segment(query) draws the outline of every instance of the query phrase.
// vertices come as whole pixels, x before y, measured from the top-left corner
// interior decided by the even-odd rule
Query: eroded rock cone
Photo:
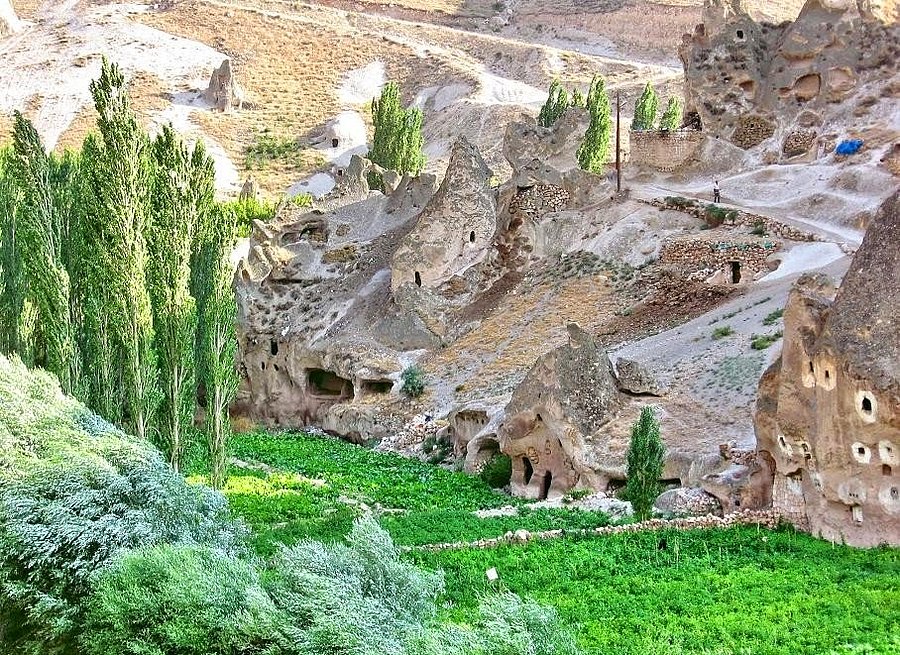
[[[244,96],[243,91],[235,79],[232,68],[231,60],[227,59],[222,62],[219,68],[215,69],[211,76],[210,82],[204,94],[204,98],[218,110],[225,111],[235,108],[240,109],[243,105]]]

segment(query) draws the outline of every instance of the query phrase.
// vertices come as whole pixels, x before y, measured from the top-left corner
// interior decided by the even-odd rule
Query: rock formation
[[[485,259],[490,250],[497,226],[497,211],[495,195],[490,186],[492,174],[475,147],[462,136],[453,146],[447,173],[439,189],[421,213],[414,228],[407,234],[394,255],[392,263],[391,286],[395,292],[404,284],[432,289],[440,287],[454,277],[464,275],[467,270]]]
[[[0,0],[0,37],[6,36],[20,30],[21,24],[9,0]]]
[[[220,111],[227,111],[233,108],[241,109],[244,102],[244,93],[234,76],[230,59],[225,59],[219,68],[213,70],[208,87],[204,93],[204,99]]]
[[[568,325],[569,343],[541,357],[534,365],[514,393],[505,411],[506,418],[498,433],[500,449],[512,459],[512,489],[514,494],[537,499],[559,496],[576,485],[582,476],[590,476],[594,473],[583,459],[586,439],[614,416],[621,402],[611,362],[590,336],[576,325]]]
[[[872,546],[884,542],[900,544],[900,313],[900,193],[896,193],[881,207],[836,294],[833,284],[822,275],[804,275],[791,292],[785,311],[784,347],[781,356],[765,374],[760,384],[756,426],[760,460],[768,463],[767,475],[775,476],[771,489],[773,506],[801,526],[823,537],[860,546]]]
[[[708,0],[703,11],[703,22],[692,35],[685,35],[680,52],[685,72],[686,117],[696,113],[705,131],[744,148],[752,148],[775,136],[789,159],[812,151],[823,129],[852,128],[850,117],[860,118],[869,108],[862,106],[854,114],[843,101],[861,90],[877,95],[896,73],[896,62],[900,56],[900,28],[893,21],[893,5],[885,12],[868,3],[862,9],[847,1],[808,0],[795,22],[778,25],[754,21],[739,0]]]

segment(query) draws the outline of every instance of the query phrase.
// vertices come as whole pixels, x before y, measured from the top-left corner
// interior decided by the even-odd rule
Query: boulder
[[[692,488],[680,487],[665,491],[654,501],[654,507],[662,513],[686,516],[704,516],[709,514],[722,515],[722,506],[716,497],[700,488]]]
[[[619,387],[623,391],[633,394],[659,396],[663,395],[664,391],[656,376],[650,371],[648,367],[634,360],[619,357],[616,362],[616,375]]]

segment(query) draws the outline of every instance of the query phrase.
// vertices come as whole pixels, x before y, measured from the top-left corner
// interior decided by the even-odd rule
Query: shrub
[[[728,210],[713,204],[708,204],[705,208],[705,217],[708,224],[713,228],[721,226],[726,220],[732,223],[737,219],[738,213],[736,210]]]
[[[510,592],[486,597],[481,601],[471,626],[455,625],[423,631],[415,635],[412,641],[410,652],[419,655],[541,655],[577,655],[581,652],[572,635],[561,627],[557,613],[552,609],[529,600],[525,601]]]
[[[752,335],[751,340],[751,347],[755,350],[765,350],[782,337],[782,332],[779,331],[768,335]]]
[[[481,479],[486,483],[493,488],[502,488],[506,486],[510,483],[512,471],[510,457],[503,453],[498,452],[485,463],[480,475]]]
[[[717,340],[733,335],[735,330],[729,326],[722,326],[716,328],[712,334],[712,339]]]
[[[754,223],[754,226],[751,232],[753,235],[762,236],[766,236],[767,233],[764,221],[758,221]]]
[[[149,445],[130,438],[61,393],[55,379],[39,372],[31,373],[19,362],[0,357],[0,466],[0,641],[18,653],[70,653],[79,628],[90,576],[125,550],[164,543],[207,544],[231,553],[243,550],[243,528],[230,522],[225,497],[203,487],[190,487],[165,464],[158,452]]]
[[[246,238],[250,235],[253,221],[257,220],[265,223],[270,221],[274,218],[276,211],[276,205],[266,201],[257,199],[253,196],[242,199],[219,203],[219,209],[227,216],[232,216],[238,230],[238,236]]]
[[[783,317],[784,310],[780,308],[768,314],[763,320],[763,325],[770,326],[774,324],[778,321]]]
[[[377,653],[403,655],[406,637],[434,616],[436,596],[443,590],[443,574],[423,571],[402,560],[389,535],[370,517],[356,520],[346,544],[329,545],[308,541],[281,551],[264,583],[277,608],[284,613],[289,626],[286,633],[298,652],[307,655],[366,655]]]
[[[88,601],[81,643],[85,655],[141,655],[153,653],[177,653],[181,655],[230,655],[234,653],[263,652],[277,641],[278,612],[260,584],[255,570],[248,562],[231,557],[220,551],[203,547],[166,545],[129,552],[95,576]]]
[[[424,371],[417,365],[413,365],[406,368],[401,375],[401,383],[402,381],[401,391],[411,397],[419,397],[424,393],[426,385],[425,386]]]
[[[646,405],[642,410],[639,419],[633,424],[630,444],[626,455],[627,463],[627,473],[626,492],[627,498],[632,504],[636,516],[642,520],[649,517],[655,500],[660,492],[659,480],[662,474],[665,450],[660,438],[659,424],[650,407]]]
[[[682,209],[696,206],[698,204],[696,200],[678,196],[666,196],[664,199],[664,203],[668,206]]]

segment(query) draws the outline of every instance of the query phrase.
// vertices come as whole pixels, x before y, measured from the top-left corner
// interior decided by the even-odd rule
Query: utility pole
[[[620,96],[620,92],[617,88],[616,99],[616,166],[617,188],[617,193],[621,192],[621,161],[620,138],[620,111],[621,107]]]

